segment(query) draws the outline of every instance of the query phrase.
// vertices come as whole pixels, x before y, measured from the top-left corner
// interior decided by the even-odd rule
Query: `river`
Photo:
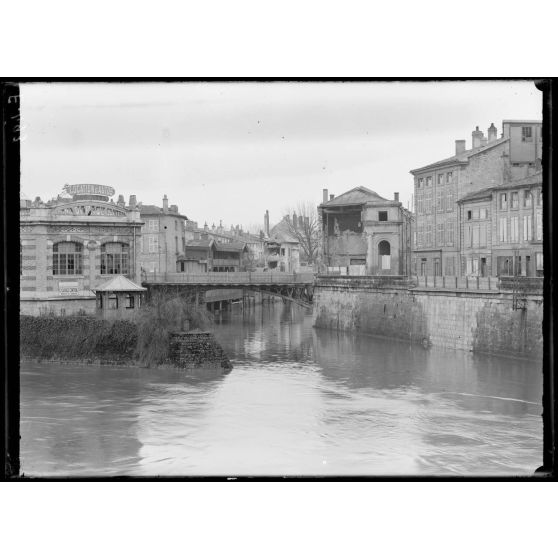
[[[394,340],[312,329],[310,311],[281,303],[243,311],[238,308],[216,317],[214,332],[235,365],[231,373],[199,378],[179,371],[24,363],[21,367],[21,456],[23,473],[28,476],[181,475],[530,475],[542,462],[542,363],[417,346]]]

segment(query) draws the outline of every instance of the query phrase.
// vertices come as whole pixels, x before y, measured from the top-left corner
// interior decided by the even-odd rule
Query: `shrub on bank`
[[[104,320],[89,316],[70,316],[66,317],[36,316],[20,316],[20,350],[22,356],[41,359],[94,360],[99,359],[121,361],[133,358],[137,340],[137,328],[134,323],[123,320]]]
[[[170,298],[164,295],[155,293],[149,302],[142,307],[136,318],[138,335],[136,351],[136,356],[144,365],[149,366],[160,364],[166,361],[169,356],[169,341],[170,333],[174,331],[186,331],[194,329],[206,329],[211,323],[211,316],[204,308],[190,303],[178,296]]]

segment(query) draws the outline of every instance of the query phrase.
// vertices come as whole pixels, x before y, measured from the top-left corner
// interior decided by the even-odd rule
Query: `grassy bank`
[[[168,362],[170,332],[207,328],[211,322],[209,313],[201,308],[190,305],[180,298],[155,297],[136,314],[133,321],[123,320],[106,320],[91,316],[71,316],[65,317],[39,316],[20,316],[20,353],[23,358],[43,360],[61,360],[91,362],[103,361],[126,364],[135,362],[144,366],[156,366]]]

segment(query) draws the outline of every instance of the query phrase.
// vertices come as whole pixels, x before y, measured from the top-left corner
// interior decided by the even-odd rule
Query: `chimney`
[[[264,221],[265,232],[266,236],[269,236],[270,232],[270,231],[269,210],[266,210]]]
[[[168,212],[168,199],[166,193],[163,198],[163,212]]]
[[[486,137],[482,137],[481,140],[481,147],[483,147],[487,145],[487,141],[488,141]]]
[[[476,148],[481,147],[482,137],[483,139],[484,135],[482,131],[480,131],[478,126],[476,126],[476,128],[472,133],[472,149]]]
[[[122,207],[125,206],[125,201],[123,195],[119,195],[117,205],[122,206]]]
[[[394,201],[399,202],[399,194],[400,193],[396,192],[394,194]]]
[[[328,199],[328,189],[323,189],[323,202],[324,204],[327,203]]]
[[[295,212],[293,212],[292,218],[292,222],[294,227],[297,227],[298,223],[297,216]]]
[[[174,213],[178,213],[178,206],[176,205],[171,205],[170,207],[170,211]]]
[[[491,125],[488,129],[488,142],[491,142],[497,140],[497,129],[494,124],[495,123],[491,123]]]
[[[130,195],[129,200],[129,207],[134,210],[137,204],[137,200],[136,195]]]
[[[455,153],[456,155],[460,155],[462,153],[466,150],[466,141],[464,140],[455,140]]]
[[[330,201],[334,199],[334,194],[330,194]]]

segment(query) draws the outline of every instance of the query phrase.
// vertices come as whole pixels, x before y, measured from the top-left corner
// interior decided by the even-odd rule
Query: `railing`
[[[414,281],[419,288],[461,290],[490,291],[512,290],[517,289],[519,285],[524,290],[532,292],[542,292],[542,278],[526,277],[491,277],[469,276],[414,276]]]
[[[314,282],[314,274],[306,272],[297,273],[271,272],[213,272],[198,274],[180,273],[143,272],[142,277],[142,283],[157,283],[219,285],[227,284],[242,285],[283,284],[309,284]]]

